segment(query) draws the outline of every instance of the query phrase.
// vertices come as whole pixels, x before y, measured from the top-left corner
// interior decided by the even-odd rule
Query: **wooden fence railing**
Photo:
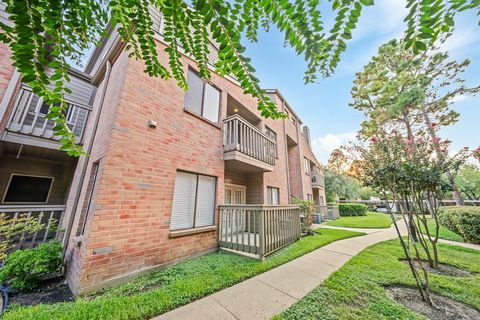
[[[219,205],[219,247],[256,255],[260,260],[269,254],[299,239],[301,234],[299,206],[260,205]]]
[[[13,239],[17,249],[33,247],[39,244],[58,237],[60,232],[60,227],[65,210],[65,205],[0,205],[0,215],[3,214],[5,219],[18,218],[22,216],[35,218],[39,222],[45,225],[45,228],[35,233],[18,237],[20,239]]]
[[[258,160],[262,161],[271,165],[275,165],[276,153],[276,142],[269,137],[260,130],[238,115],[234,115],[225,119],[223,132],[224,138],[224,152],[235,151],[239,151]]]

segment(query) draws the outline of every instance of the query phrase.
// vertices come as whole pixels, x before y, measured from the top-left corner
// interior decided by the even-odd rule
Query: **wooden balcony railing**
[[[65,210],[65,205],[0,205],[0,219],[6,219],[7,223],[10,218],[17,218],[22,216],[31,217],[38,219],[37,221],[45,225],[45,228],[37,232],[30,235],[24,235],[12,240],[16,249],[33,247],[39,244],[58,237],[60,233],[60,226]]]
[[[299,239],[301,234],[299,206],[262,205],[219,205],[219,247],[254,255],[261,260],[267,255]]]
[[[273,166],[275,165],[276,153],[276,142],[266,135],[260,130],[238,115],[234,115],[224,119],[224,129],[223,133],[224,139],[224,152],[234,151],[238,151],[249,156]]]
[[[14,108],[6,128],[8,131],[18,133],[59,141],[60,137],[54,136],[53,131],[55,124],[53,120],[45,118],[50,107],[43,103],[43,99],[34,94],[28,86],[22,84],[14,103]],[[82,143],[85,129],[91,109],[91,107],[77,103],[69,102],[67,111],[65,115],[70,129],[77,137],[76,143]]]
[[[324,176],[320,172],[312,171],[311,173],[311,177],[312,187],[319,187],[323,188],[325,187],[324,180]]]

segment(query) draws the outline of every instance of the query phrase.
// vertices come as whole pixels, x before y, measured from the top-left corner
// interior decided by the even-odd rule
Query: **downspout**
[[[98,111],[95,118],[91,136],[86,150],[87,154],[86,158],[81,169],[81,172],[77,190],[73,203],[68,223],[64,237],[63,244],[63,251],[64,257],[68,246],[70,237],[73,226],[75,215],[77,211],[79,201],[82,188],[84,182],[87,169],[89,162],[89,157],[92,151],[94,142],[98,127],[100,116],[102,111],[111,73],[111,63],[108,59],[106,62],[105,83],[102,90],[98,107]]]
[[[287,188],[288,204],[291,204],[291,191],[289,171],[289,162],[288,149],[288,145],[286,129],[285,119],[283,119],[283,123],[284,143],[284,148],[286,163],[286,172],[287,184]],[[283,98],[282,101],[282,111],[285,111],[285,108]]]

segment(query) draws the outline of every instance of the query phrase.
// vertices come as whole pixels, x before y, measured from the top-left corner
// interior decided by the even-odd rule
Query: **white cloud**
[[[458,95],[454,97],[450,100],[450,101],[454,103],[456,103],[467,100],[472,97],[464,95]]]
[[[347,132],[345,133],[341,133],[337,134],[329,133],[327,135],[312,140],[312,144],[313,150],[315,154],[318,159],[322,164],[326,164],[331,153],[334,149],[338,148],[343,145],[348,143],[348,142],[356,140],[356,132]]]
[[[406,0],[380,0],[375,2],[375,5],[371,7],[365,7],[362,16],[361,16],[357,27],[353,33],[353,41],[376,34],[377,35],[388,35],[387,38],[391,39],[401,37],[405,28],[404,18],[408,13],[408,9],[406,9]]]
[[[476,29],[468,28],[464,28],[459,25],[453,33],[445,42],[441,47],[441,51],[447,51],[455,53],[462,53],[460,49],[461,49],[480,41],[480,36]]]

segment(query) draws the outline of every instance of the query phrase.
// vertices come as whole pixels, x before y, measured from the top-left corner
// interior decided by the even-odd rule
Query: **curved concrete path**
[[[256,319],[268,319],[286,309],[319,285],[353,256],[368,247],[379,242],[396,238],[397,234],[393,226],[386,229],[368,229],[369,234],[349,239],[339,240],[257,276],[174,310],[155,318],[157,320],[176,319],[191,320]],[[404,226],[401,234],[405,233]]]

